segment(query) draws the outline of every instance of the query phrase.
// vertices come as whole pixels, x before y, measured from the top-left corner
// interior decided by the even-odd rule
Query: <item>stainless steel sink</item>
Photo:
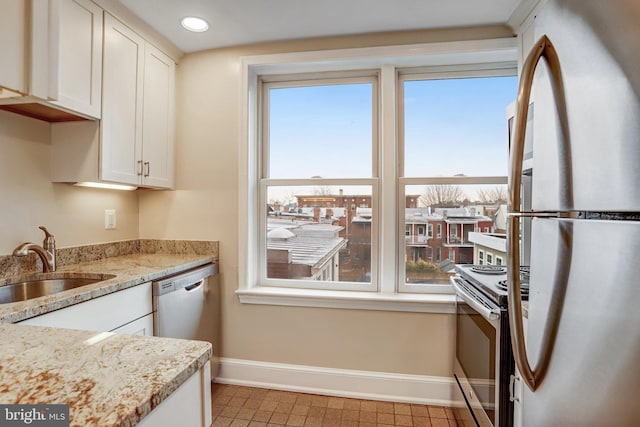
[[[22,301],[49,295],[87,285],[113,278],[116,275],[106,274],[74,273],[63,272],[55,272],[51,273],[41,273],[14,279],[4,286],[0,286],[0,304]]]

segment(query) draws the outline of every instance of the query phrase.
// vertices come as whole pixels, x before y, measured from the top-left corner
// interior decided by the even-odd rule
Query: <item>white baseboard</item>
[[[214,382],[220,383],[298,392],[362,399],[445,406],[457,406],[461,403],[452,401],[454,380],[448,377],[442,377],[353,370],[265,362],[239,359],[220,358],[220,371]]]

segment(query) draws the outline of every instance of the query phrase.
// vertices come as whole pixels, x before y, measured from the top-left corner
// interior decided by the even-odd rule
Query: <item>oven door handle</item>
[[[490,321],[494,321],[499,319],[501,314],[499,308],[491,308],[486,306],[479,301],[472,295],[469,294],[459,283],[460,279],[456,277],[451,277],[450,281],[457,295],[465,301],[465,302],[486,319]]]

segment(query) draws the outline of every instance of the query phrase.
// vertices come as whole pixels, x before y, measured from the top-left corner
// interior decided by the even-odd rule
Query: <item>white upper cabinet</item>
[[[57,93],[53,94],[56,99],[55,104],[95,118],[101,118],[101,86],[102,64],[102,35],[103,13],[102,9],[89,0],[58,0],[58,26],[55,30],[58,34],[58,76]]]
[[[175,64],[173,60],[143,39],[119,21],[106,12],[105,17],[102,141],[102,180],[158,188],[173,188],[174,162],[174,106]]]
[[[140,184],[142,173],[142,101],[144,54],[144,39],[106,12],[105,16],[103,72],[103,114],[101,128],[101,164],[103,180],[134,185]]]
[[[0,52],[2,52],[2,60],[0,63],[0,98],[19,95],[15,92],[22,92],[26,90],[27,84],[26,78],[28,73],[26,66],[27,52],[27,6],[26,1],[6,0],[0,0],[0,41]]]
[[[0,93],[0,108],[51,122],[101,118],[102,28],[103,10],[90,0],[0,0],[0,44],[3,54],[3,60],[0,66],[0,87],[5,88]]]
[[[175,64],[173,60],[150,44],[146,44],[145,50],[143,94],[142,147],[143,173],[142,183],[148,186],[168,188],[173,187],[174,165],[174,110]]]
[[[98,122],[55,123],[52,127],[52,182],[92,182],[126,184],[139,187],[162,188],[174,188],[174,110],[175,62],[118,19],[105,11],[104,16],[104,31],[102,87],[102,119]]]

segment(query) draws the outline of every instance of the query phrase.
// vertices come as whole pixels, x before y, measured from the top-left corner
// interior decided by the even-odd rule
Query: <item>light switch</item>
[[[106,209],[105,212],[105,229],[115,229],[116,227],[116,210],[114,209]]]

